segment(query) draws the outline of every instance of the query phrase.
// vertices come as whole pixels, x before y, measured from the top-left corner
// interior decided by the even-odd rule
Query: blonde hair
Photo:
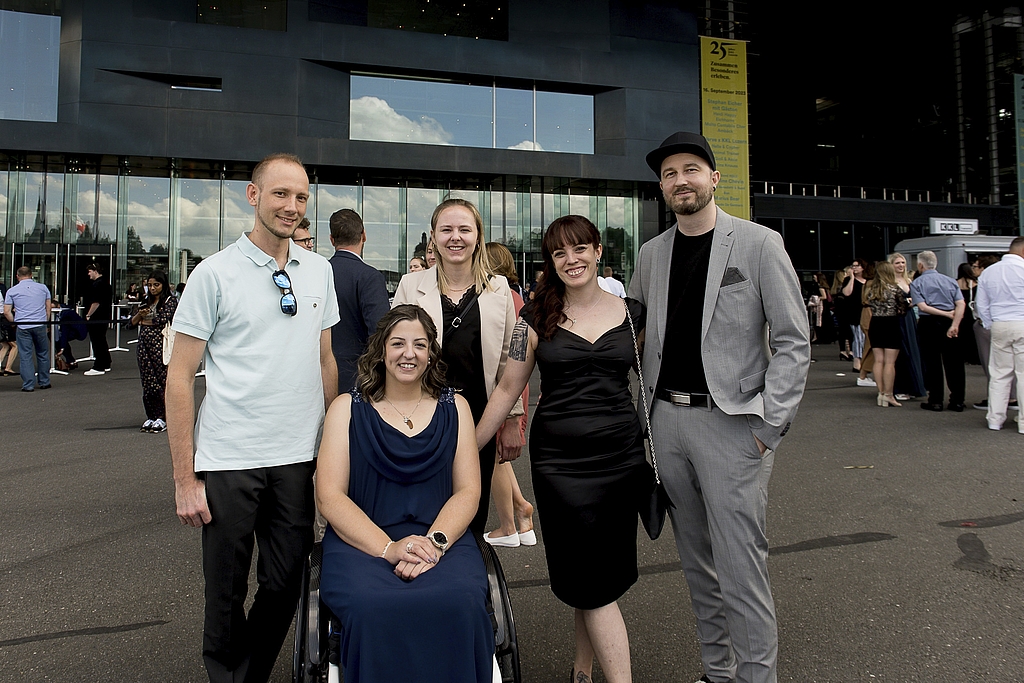
[[[511,283],[518,283],[518,277],[513,256],[510,251],[505,245],[498,242],[489,242],[485,245],[492,270],[495,274],[504,276]]]
[[[435,209],[431,218],[431,238],[435,246],[435,251],[437,278],[439,289],[444,295],[451,289],[445,272],[443,259],[440,258],[436,245],[437,240],[433,236],[440,214],[447,209],[458,206],[466,209],[472,214],[477,230],[477,243],[472,257],[471,270],[473,276],[475,289],[479,293],[485,289],[489,290],[494,289],[488,280],[492,272],[483,239],[483,223],[481,215],[473,203],[467,200],[459,198],[449,198],[440,203]]]
[[[874,278],[866,283],[863,292],[863,302],[866,303],[871,300],[880,301],[886,298],[885,294],[889,289],[897,287],[895,269],[889,261],[879,261],[875,266],[875,273]]]

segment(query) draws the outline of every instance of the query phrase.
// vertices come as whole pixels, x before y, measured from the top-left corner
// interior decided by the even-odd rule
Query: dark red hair
[[[542,241],[542,253],[544,264],[543,277],[537,288],[534,300],[528,304],[533,310],[535,331],[541,339],[550,340],[555,334],[560,323],[568,319],[563,312],[564,306],[565,286],[555,270],[552,253],[556,250],[582,244],[591,244],[596,250],[600,245],[600,233],[591,221],[581,215],[568,215],[555,219],[547,228]]]

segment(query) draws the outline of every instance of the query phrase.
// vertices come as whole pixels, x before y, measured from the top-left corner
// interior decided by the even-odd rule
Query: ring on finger
[[[414,546],[413,541],[412,543],[411,541],[407,543],[406,548],[406,552],[411,553],[412,553]]]

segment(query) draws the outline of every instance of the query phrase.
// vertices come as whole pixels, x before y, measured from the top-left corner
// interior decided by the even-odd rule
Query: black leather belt
[[[713,397],[709,394],[681,392],[661,389],[656,391],[656,398],[680,407],[693,407],[711,409],[714,405]]]

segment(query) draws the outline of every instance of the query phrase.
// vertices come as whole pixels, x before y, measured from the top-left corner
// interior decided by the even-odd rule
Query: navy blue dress
[[[469,531],[452,544],[433,569],[408,582],[396,576],[387,560],[369,555],[343,542],[329,526],[323,541],[321,598],[342,623],[341,652],[345,683],[372,683],[458,681],[491,682],[494,635],[486,605],[487,577],[479,549]],[[411,438],[384,421],[370,404],[353,389],[349,436],[350,479],[348,496],[393,539],[425,534],[453,491],[452,474],[458,435],[458,416],[452,389],[444,389],[428,428]]]

